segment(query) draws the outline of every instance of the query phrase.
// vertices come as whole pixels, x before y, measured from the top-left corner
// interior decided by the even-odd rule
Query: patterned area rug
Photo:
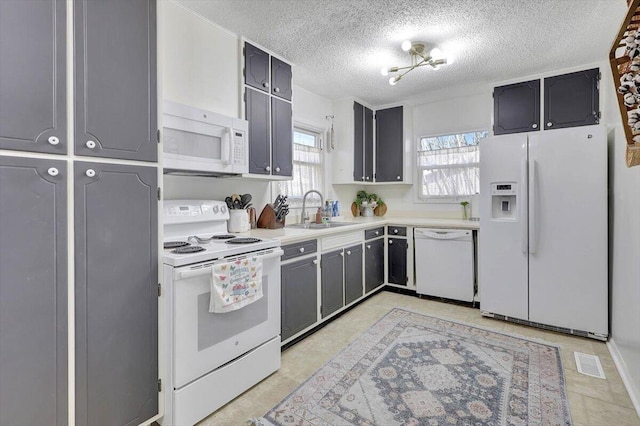
[[[256,425],[379,425],[571,425],[559,348],[541,343],[400,309],[394,309],[327,363],[262,418],[255,420]]]

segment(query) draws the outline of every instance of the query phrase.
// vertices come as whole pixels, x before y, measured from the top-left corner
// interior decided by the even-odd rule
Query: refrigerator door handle
[[[521,161],[521,200],[520,205],[521,239],[521,251],[526,254],[528,251],[528,224],[526,215],[527,213],[527,196],[528,198],[527,189],[527,160],[524,156]]]
[[[530,229],[529,244],[529,254],[536,254],[537,244],[537,198],[538,198],[536,182],[537,182],[537,165],[535,160],[531,160],[529,166],[529,189],[530,193],[529,212],[529,225]]]

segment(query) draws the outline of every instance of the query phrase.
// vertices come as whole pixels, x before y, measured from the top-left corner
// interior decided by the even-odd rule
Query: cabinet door
[[[313,324],[317,321],[317,259],[315,257],[298,261],[281,266],[281,339],[285,340]]]
[[[245,43],[245,84],[260,90],[269,94],[269,55],[260,49],[248,43]]]
[[[76,410],[76,423],[82,425],[91,424],[118,425],[139,424],[158,413],[158,308],[157,187],[157,169],[153,167],[77,162],[75,166],[75,256]]]
[[[326,253],[321,255],[321,314],[323,318],[329,315],[344,306],[343,281],[344,283],[343,262],[343,250],[337,250],[335,251]]]
[[[494,88],[494,135],[524,132],[536,131],[540,130],[540,80],[533,80]]]
[[[157,161],[157,116],[156,49],[156,0],[120,1],[102,1],[78,0],[74,2],[75,30],[75,154],[98,157],[148,161]]]
[[[407,285],[407,255],[408,245],[406,239],[394,238],[389,238],[388,243],[388,282],[392,284]]]
[[[384,239],[381,238],[376,240],[365,242],[365,292],[367,293],[378,287],[384,283]]]
[[[66,73],[66,0],[42,1],[0,1],[0,149],[5,149],[63,154],[67,152]]]
[[[0,425],[67,425],[67,267],[66,162],[51,160],[0,156]]]
[[[363,295],[363,250],[361,244],[344,249],[345,281],[345,305],[349,304]]]
[[[599,68],[593,69],[545,78],[544,83],[544,108],[545,116],[544,123],[545,129],[552,129],[599,124]]]
[[[368,182],[373,182],[374,178],[374,158],[373,118],[373,112],[371,109],[364,107],[364,127],[363,131],[364,137],[364,180]]]
[[[290,101],[292,98],[292,76],[291,65],[288,64],[272,56],[271,60],[272,94]]]
[[[353,172],[354,181],[364,181],[365,176],[364,167],[364,106],[354,101],[354,174]]]
[[[292,111],[291,103],[273,97],[271,98],[272,114],[272,174],[280,176],[292,176],[293,166],[292,158],[293,142]]]
[[[381,110],[376,111],[376,174],[375,178],[376,182],[387,182],[402,181],[403,177],[403,107],[398,107]]]
[[[260,174],[270,174],[270,125],[269,102],[269,96],[263,93],[246,88],[246,117],[249,123],[249,173]]]

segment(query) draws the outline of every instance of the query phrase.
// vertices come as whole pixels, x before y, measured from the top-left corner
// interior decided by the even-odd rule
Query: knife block
[[[285,227],[285,219],[279,220],[281,221],[276,220],[276,216],[275,212],[270,204],[266,204],[259,216],[257,223],[257,228],[272,229],[277,229]]]

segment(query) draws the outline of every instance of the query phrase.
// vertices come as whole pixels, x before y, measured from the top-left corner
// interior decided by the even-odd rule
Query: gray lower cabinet
[[[344,279],[343,256],[343,249],[333,251],[322,254],[321,259],[321,315],[323,318],[338,310],[344,306]]]
[[[66,161],[0,156],[0,425],[22,426],[67,424],[67,245],[66,184],[67,180]]]
[[[315,255],[314,257],[292,262],[292,263],[283,264],[281,268],[281,337],[283,341],[310,326],[317,321],[317,261]]]
[[[365,291],[367,294],[384,283],[384,238],[379,238],[377,239],[365,242],[365,252],[364,256],[365,268]]]
[[[76,162],[74,166],[75,184],[75,257],[76,411],[76,425],[136,425],[158,413],[158,269],[157,168],[151,167],[81,162]]]
[[[345,306],[364,295],[363,294],[363,252],[362,245],[358,244],[344,249],[345,289]]]
[[[5,149],[63,154],[67,152],[66,53],[66,0],[34,0],[30,1],[0,1],[0,149]]]
[[[75,153],[79,155],[132,160],[157,161],[157,150],[156,39],[156,0],[113,1],[74,0],[75,48]]]
[[[406,238],[388,238],[388,256],[387,260],[388,264],[388,283],[406,286],[408,281],[407,268],[407,259],[408,243]]]

